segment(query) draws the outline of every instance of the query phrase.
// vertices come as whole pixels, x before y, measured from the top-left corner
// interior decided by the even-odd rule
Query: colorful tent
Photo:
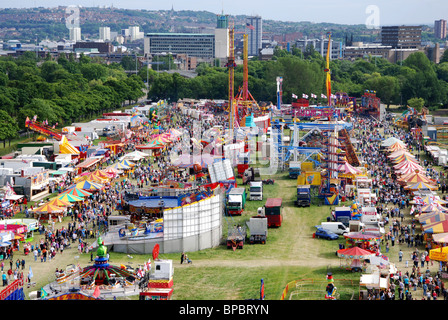
[[[381,146],[386,147],[388,147],[398,142],[399,143],[403,145],[405,145],[405,143],[398,139],[394,137],[391,137],[381,142]]]
[[[399,142],[395,142],[395,143],[391,145],[388,148],[387,146],[388,151],[393,152],[398,150],[402,150],[406,149],[406,146],[403,144]]]
[[[407,160],[412,161],[416,163],[418,163],[414,156],[406,155],[407,154],[403,154],[395,158],[391,159],[392,162],[396,164],[398,164],[402,162]]]
[[[119,163],[129,167],[134,167],[136,164],[131,161],[125,159],[119,162]]]
[[[103,188],[103,185],[101,184],[86,180],[79,182],[74,186],[76,187],[85,190],[98,190]]]
[[[351,165],[346,161],[343,165],[342,163],[338,168],[340,175],[338,175],[343,177],[345,176],[349,177],[353,177],[359,174],[362,174],[362,171],[356,168]]]
[[[63,200],[57,197],[52,199],[46,204],[62,207],[64,207],[72,205],[70,202]]]
[[[396,151],[395,151],[391,153],[391,154],[387,156],[390,159],[394,159],[400,157],[398,156],[406,155],[410,157],[415,157],[405,149],[401,149]]]
[[[75,196],[67,193],[63,194],[62,194],[57,198],[64,201],[72,203],[75,202],[84,201],[84,198]]]
[[[368,259],[374,255],[371,251],[365,250],[359,247],[355,246],[350,248],[345,249],[341,249],[337,251],[337,255],[342,258],[351,259]]]
[[[428,217],[421,216],[418,218],[419,222],[423,225],[426,225],[434,223],[443,221],[448,220],[448,214],[442,212],[438,212]]]
[[[422,225],[423,233],[429,233],[433,234],[440,233],[444,233],[448,232],[448,220],[443,220],[443,221]]]
[[[416,171],[416,170],[420,170],[423,169],[420,165],[410,162],[404,166],[397,170],[396,171],[397,174],[401,175],[405,175],[410,174]]]
[[[95,170],[97,171],[86,173],[88,174],[81,175],[75,178],[75,182],[77,182],[87,180],[99,183],[106,183],[109,179],[109,177],[104,175],[99,172],[99,170]]]
[[[65,208],[54,205],[49,204],[47,203],[35,209],[34,212],[39,213],[60,213],[65,211]]]
[[[411,184],[407,186],[404,187],[404,189],[412,191],[416,191],[421,189],[428,190],[437,190],[438,188],[439,187],[423,182],[416,182],[418,183]]]
[[[82,189],[78,188],[74,186],[70,188],[61,193],[62,194],[67,194],[72,195],[78,197],[83,197],[90,196],[92,193],[86,191]]]
[[[127,170],[131,169],[131,167],[122,163],[116,163],[112,165],[107,168],[106,170],[112,169],[113,170]]]
[[[404,175],[397,179],[399,182],[406,183],[411,183],[424,182],[430,184],[435,184],[435,182],[424,174],[419,170],[418,169],[406,175]]]

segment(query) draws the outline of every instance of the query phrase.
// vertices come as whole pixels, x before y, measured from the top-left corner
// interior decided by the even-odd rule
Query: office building
[[[103,41],[108,41],[112,40],[111,36],[110,27],[100,27],[99,30],[99,39]]]
[[[180,33],[146,33],[144,41],[144,51],[145,55],[152,55],[172,53],[173,54],[186,54],[191,57],[204,58],[206,59],[215,58],[215,34]]]
[[[421,40],[422,26],[383,26],[381,30],[381,37],[382,45],[389,46],[393,48],[410,49],[416,49],[421,47]]]
[[[82,40],[81,39],[81,28],[79,27],[74,27],[69,29],[69,39],[74,42]]]
[[[436,20],[434,26],[434,34],[436,38],[441,39],[445,39],[447,34],[447,21],[443,19],[439,19],[441,20]]]
[[[317,51],[321,56],[325,58],[327,54],[328,48],[328,39],[326,39],[322,35],[320,39],[309,39],[306,37],[302,39],[296,41],[296,47],[303,52],[305,51],[308,45],[312,45],[315,51]],[[330,46],[331,53],[330,51],[330,60],[341,59],[344,57],[344,46],[342,41],[334,41],[332,38]]]
[[[258,56],[260,48],[262,50],[262,18],[259,16],[254,16],[246,18],[246,31],[248,35],[248,56]]]

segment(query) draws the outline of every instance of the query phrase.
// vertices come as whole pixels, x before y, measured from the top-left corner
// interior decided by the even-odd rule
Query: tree
[[[16,120],[11,117],[6,111],[2,110],[0,110],[0,138],[3,142],[5,148],[6,140],[10,140],[9,141],[13,138],[17,136],[18,128]]]
[[[422,109],[425,103],[425,100],[421,98],[412,98],[406,101],[408,102],[409,107],[413,108],[419,112],[421,112]]]

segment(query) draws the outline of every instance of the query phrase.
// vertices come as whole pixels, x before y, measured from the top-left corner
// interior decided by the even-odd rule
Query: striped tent
[[[76,187],[85,190],[98,190],[103,188],[103,185],[101,184],[86,180],[79,182],[74,186]]]
[[[90,196],[92,193],[86,191],[82,189],[78,188],[74,186],[70,188],[61,193],[62,194],[67,194],[72,195],[78,197],[83,197]]]
[[[62,194],[57,198],[64,201],[72,203],[77,202],[84,201],[84,198],[71,195],[67,193],[63,194]]]

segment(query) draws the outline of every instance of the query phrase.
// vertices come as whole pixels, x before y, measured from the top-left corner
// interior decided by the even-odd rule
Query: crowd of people
[[[382,215],[385,226],[386,233],[381,241],[381,245],[385,250],[386,255],[390,253],[391,247],[399,246],[397,266],[399,270],[390,280],[390,288],[378,291],[369,290],[367,300],[414,300],[418,297],[422,299],[441,299],[448,300],[448,293],[442,280],[441,267],[436,271],[433,267],[433,261],[429,259],[430,245],[423,240],[423,235],[417,231],[417,221],[410,213],[410,193],[398,182],[395,174],[388,161],[387,154],[381,150],[381,142],[388,137],[394,137],[404,142],[410,152],[415,153],[415,157],[425,167],[427,175],[436,181],[440,189],[446,184],[446,174],[442,171],[435,170],[430,161],[425,158],[422,162],[420,155],[423,150],[422,142],[419,136],[403,129],[393,127],[391,118],[387,118],[381,121],[376,120],[371,117],[361,117],[354,120],[355,136],[359,142],[360,151],[362,158],[368,165],[368,173],[372,179],[372,190],[377,195],[376,210]]]
[[[372,190],[377,196],[376,209],[384,217],[386,233],[381,242],[381,251],[389,253],[392,247],[400,246],[398,262],[406,271],[398,271],[391,280],[390,287],[379,292],[370,291],[367,299],[392,300],[405,300],[416,299],[418,289],[423,299],[448,299],[448,294],[441,278],[440,270],[434,273],[430,271],[429,247],[425,247],[422,235],[416,231],[416,221],[408,214],[409,206],[409,195],[398,182],[388,162],[387,155],[381,149],[381,142],[385,137],[393,136],[405,142],[411,152],[415,152],[418,160],[423,147],[420,140],[410,132],[394,127],[389,119],[378,121],[372,118],[355,116],[352,121],[354,126],[353,133],[358,142],[357,147],[367,167],[368,173],[372,180]],[[32,255],[33,261],[43,263],[56,259],[58,254],[62,255],[65,250],[75,249],[82,253],[93,253],[88,243],[107,228],[107,219],[121,204],[121,191],[143,188],[169,180],[185,183],[192,181],[189,170],[173,170],[171,164],[171,156],[185,149],[185,140],[181,138],[161,151],[156,158],[137,160],[135,168],[121,179],[112,179],[107,188],[94,193],[86,198],[84,202],[68,209],[67,214],[70,218],[67,225],[56,229],[53,223],[40,226],[39,233],[42,237],[35,243],[28,243],[23,246],[25,255]],[[25,260],[14,263],[14,251],[5,249],[0,255],[3,285],[7,284],[11,279],[24,278]],[[175,119],[174,124],[166,120],[162,131],[183,128],[190,138],[199,135],[191,117],[181,117],[178,109],[167,115],[167,119]],[[136,150],[136,146],[148,143],[150,135],[134,135],[118,154],[113,154],[106,164],[111,164],[127,153]],[[442,190],[446,190],[446,174],[434,169],[429,160],[423,160],[421,164],[426,168],[428,175],[438,182]],[[214,126],[222,124],[224,119],[216,115],[211,121],[203,124],[200,128],[199,136]],[[75,177],[72,173],[65,182],[67,186],[73,182]],[[403,256],[405,248],[412,253],[407,257]],[[189,260],[186,255],[182,255],[181,263]],[[195,146],[189,144],[190,150]],[[64,191],[59,187],[58,192]]]

